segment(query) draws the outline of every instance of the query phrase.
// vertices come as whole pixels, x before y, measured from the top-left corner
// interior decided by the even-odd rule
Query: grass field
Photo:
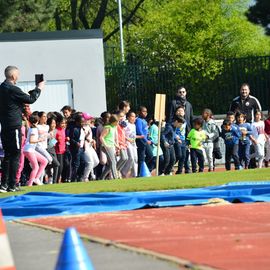
[[[87,183],[72,183],[48,185],[28,187],[22,187],[22,192],[0,194],[0,198],[17,195],[33,191],[49,192],[78,193],[112,192],[142,191],[153,190],[159,190],[178,189],[202,187],[219,185],[231,182],[242,181],[257,181],[270,180],[270,168],[266,169],[260,169],[236,171],[221,172],[179,175],[170,176],[126,179],[116,180],[91,181]]]

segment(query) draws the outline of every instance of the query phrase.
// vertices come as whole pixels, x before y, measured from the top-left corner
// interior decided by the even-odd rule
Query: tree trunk
[[[100,28],[104,20],[106,13],[107,3],[108,5],[108,0],[102,0],[101,4],[96,17],[91,26],[92,29],[96,29]]]
[[[56,8],[54,16],[55,21],[56,29],[60,31],[62,30],[61,19],[59,12],[59,10],[60,9]]]
[[[71,11],[72,25],[72,29],[78,29],[77,18],[77,0],[70,0],[71,7]]]

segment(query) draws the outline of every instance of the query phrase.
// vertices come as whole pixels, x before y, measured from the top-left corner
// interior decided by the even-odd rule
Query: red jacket
[[[266,119],[265,122],[265,133],[268,135],[270,135],[270,119]]]
[[[65,129],[63,129],[60,127],[58,127],[56,132],[56,138],[57,142],[55,146],[56,155],[57,154],[64,154],[66,150],[66,138]]]

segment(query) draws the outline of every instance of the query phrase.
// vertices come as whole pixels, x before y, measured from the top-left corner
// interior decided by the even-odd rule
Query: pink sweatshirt
[[[121,149],[127,149],[126,137],[125,133],[125,129],[119,125],[117,127],[117,131],[118,137],[117,135],[118,141],[118,143]]]

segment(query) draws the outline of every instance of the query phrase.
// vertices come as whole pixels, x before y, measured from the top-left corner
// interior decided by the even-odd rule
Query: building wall
[[[16,65],[20,70],[20,81],[33,81],[35,73],[43,73],[46,80],[52,81],[55,80],[72,80],[73,88],[74,109],[81,111],[85,111],[96,116],[106,109],[105,77],[104,72],[104,63],[102,33],[96,30],[86,30],[84,31],[52,32],[50,33],[28,33],[0,34],[0,80],[4,81],[4,68],[9,65]]]

